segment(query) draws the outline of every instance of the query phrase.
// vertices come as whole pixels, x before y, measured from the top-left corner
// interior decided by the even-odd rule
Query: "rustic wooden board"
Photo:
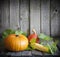
[[[60,36],[60,0],[51,0],[51,35],[54,36]]]
[[[59,55],[60,52],[57,52],[58,53],[51,55],[53,54],[43,53],[42,52],[35,50],[31,51],[24,51],[16,52],[4,51],[0,52],[0,55],[9,56],[22,56],[26,57],[30,56],[28,57],[35,56],[44,56],[42,57],[47,56],[60,56],[60,53]]]
[[[30,51],[24,51],[14,52],[3,49],[1,50],[0,51],[0,55],[12,56],[32,56],[32,52]],[[0,47],[0,49],[1,49],[1,48]]]
[[[10,56],[21,56],[21,52],[8,52],[6,53],[5,51],[5,55]]]
[[[47,35],[50,35],[50,0],[41,0],[41,32]]]
[[[0,49],[0,53],[1,55],[12,56],[21,56],[21,52],[14,52],[8,51],[4,49],[4,50],[1,51]]]
[[[2,25],[2,18],[1,20],[2,16],[1,17],[2,9],[2,1],[0,0],[0,31],[2,28],[1,29]],[[1,34],[1,30],[0,32]]]
[[[32,55],[38,55],[42,56],[44,54],[41,52],[36,50],[32,50]]]
[[[17,29],[17,25],[19,25],[19,0],[10,0],[10,28],[13,29]]]
[[[41,32],[45,34],[50,35],[51,33],[51,36],[60,36],[60,0],[0,0],[0,33],[6,29],[9,28],[13,29],[17,29],[17,25],[19,25],[20,29],[25,32],[29,33],[29,29],[30,31],[30,33],[32,33],[32,29],[35,28],[37,32],[38,35],[40,32]]]
[[[0,22],[1,20],[0,27],[0,32],[1,32],[6,29],[9,28],[9,0],[0,0],[0,20],[1,18]]]
[[[32,51],[22,51],[21,54],[23,56],[32,56]]]
[[[20,4],[19,11],[20,16],[19,14],[20,18],[20,22],[21,30],[27,33],[28,33],[29,27],[29,0],[21,0],[19,6]]]
[[[37,32],[38,35],[40,32],[40,0],[30,0],[30,33],[32,33],[32,29],[34,28]]]

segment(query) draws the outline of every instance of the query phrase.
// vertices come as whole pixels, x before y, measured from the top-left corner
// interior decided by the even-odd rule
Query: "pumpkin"
[[[11,35],[6,36],[8,37],[4,39],[4,42],[5,48],[11,51],[21,51],[25,50],[28,46],[28,39],[23,35],[9,34]]]
[[[29,43],[31,40],[31,39],[35,38],[36,39],[36,43],[39,43],[39,39],[35,29],[32,30],[33,34],[30,34],[28,37]]]

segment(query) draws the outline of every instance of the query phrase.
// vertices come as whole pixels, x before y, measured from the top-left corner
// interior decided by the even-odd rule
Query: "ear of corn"
[[[49,48],[37,43],[32,43],[32,44],[34,48],[35,49],[45,52],[49,52]]]

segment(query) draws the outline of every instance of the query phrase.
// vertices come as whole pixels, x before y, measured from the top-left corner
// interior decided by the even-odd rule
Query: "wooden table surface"
[[[58,51],[53,55],[41,52],[37,50],[27,51],[14,52],[8,51],[6,49],[0,48],[0,56],[3,57],[9,57],[7,56],[11,57],[15,56],[14,57],[16,56],[17,57],[17,56],[22,57],[46,57],[51,56],[49,57],[54,56],[60,56],[60,52]]]

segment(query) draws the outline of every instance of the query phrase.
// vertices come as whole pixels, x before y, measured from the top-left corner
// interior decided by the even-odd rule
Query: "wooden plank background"
[[[51,35],[54,36],[60,36],[60,0],[51,0]]]
[[[13,29],[17,29],[16,26],[18,25],[19,21],[19,0],[10,0],[10,28]]]
[[[50,35],[50,0],[41,0],[41,29],[42,33],[44,33],[48,35]]]
[[[8,0],[4,1],[6,0],[0,0],[0,22],[1,20],[0,25],[0,32],[1,32],[5,29],[9,28],[9,9],[10,11],[9,6],[9,1]]]
[[[27,33],[32,33],[32,29],[35,28],[37,32],[37,34],[42,33],[43,33],[47,35],[56,36],[60,36],[60,0],[0,0],[0,33],[6,29],[9,28],[13,29],[17,29],[17,25],[19,25],[20,29]]]
[[[20,18],[19,17],[20,20],[19,25],[20,23],[20,29],[25,32],[28,33],[29,29],[29,0],[21,0],[19,6],[20,10],[19,11],[20,16],[19,14]]]

